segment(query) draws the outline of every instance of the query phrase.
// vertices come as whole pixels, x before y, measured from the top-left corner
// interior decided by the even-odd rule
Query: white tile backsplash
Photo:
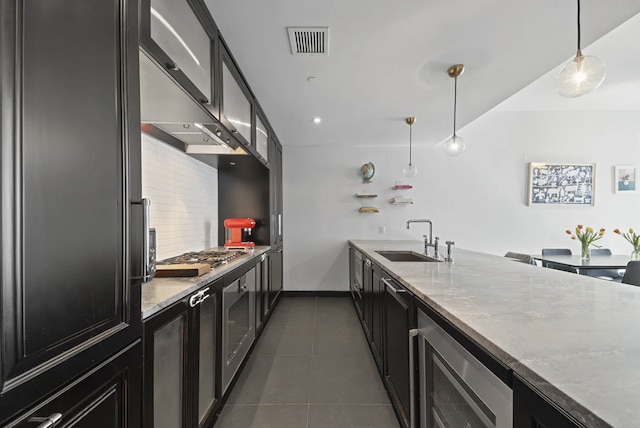
[[[217,227],[218,223],[218,197],[217,193],[218,181],[218,171],[176,149],[145,134],[142,134],[142,196],[151,200],[150,213],[150,224],[156,229],[157,239],[157,258],[160,260],[190,251],[199,251],[218,245]]]

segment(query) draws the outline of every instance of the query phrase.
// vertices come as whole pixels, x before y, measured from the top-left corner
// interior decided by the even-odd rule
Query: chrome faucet
[[[423,235],[424,238],[425,254],[428,255],[428,248],[430,247],[434,248],[434,256],[436,259],[439,257],[438,250],[438,244],[439,238],[436,237],[434,244],[433,240],[433,236],[432,232],[433,228],[432,221],[428,219],[411,219],[407,221],[407,229],[410,229],[410,223],[428,223],[429,227],[429,235]]]

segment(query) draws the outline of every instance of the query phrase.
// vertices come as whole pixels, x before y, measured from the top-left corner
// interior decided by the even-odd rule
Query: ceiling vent
[[[292,55],[328,55],[329,31],[329,27],[287,27]]]

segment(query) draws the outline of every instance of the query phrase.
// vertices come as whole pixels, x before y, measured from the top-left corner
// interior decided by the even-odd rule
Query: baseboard
[[[284,290],[283,293],[283,297],[350,297],[351,293],[348,291],[288,291]]]

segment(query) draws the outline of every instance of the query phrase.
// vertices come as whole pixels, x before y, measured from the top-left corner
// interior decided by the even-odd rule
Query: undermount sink
[[[375,251],[379,254],[391,261],[396,262],[439,262],[440,260],[435,259],[423,254],[411,251]]]

